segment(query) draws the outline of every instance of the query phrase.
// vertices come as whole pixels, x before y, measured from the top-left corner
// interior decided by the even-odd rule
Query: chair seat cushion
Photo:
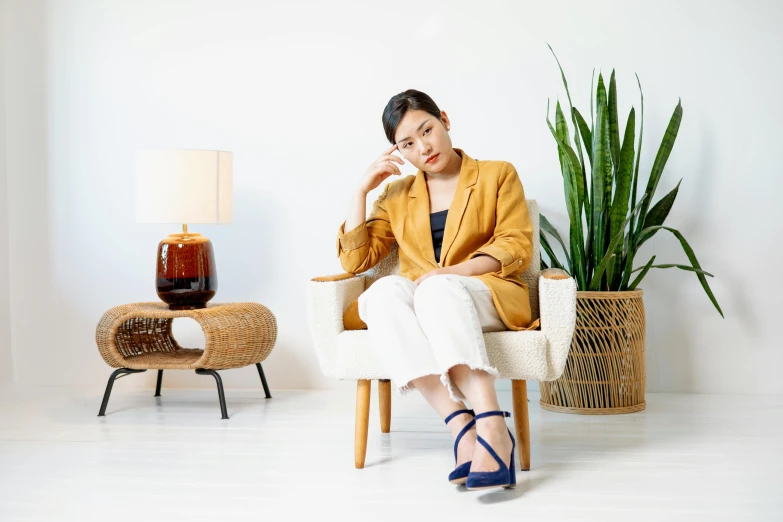
[[[489,332],[484,334],[484,337],[490,364],[498,370],[500,378],[535,380],[543,380],[547,377],[548,359],[548,345],[546,337],[540,330]],[[346,330],[337,336],[335,377],[348,380],[369,379],[388,379],[392,377],[384,371],[369,345],[369,330]]]
[[[368,329],[366,323],[360,318],[358,310],[358,299],[350,303],[343,314],[343,323],[345,330],[364,330]]]

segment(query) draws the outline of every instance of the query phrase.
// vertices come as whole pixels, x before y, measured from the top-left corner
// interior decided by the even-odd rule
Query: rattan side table
[[[275,317],[269,309],[258,303],[209,303],[205,309],[171,311],[164,302],[146,302],[117,306],[104,313],[96,329],[96,340],[100,354],[109,366],[117,369],[110,376],[98,416],[104,416],[115,379],[134,373],[158,369],[155,397],[160,396],[163,369],[195,370],[199,375],[212,375],[217,383],[222,419],[228,419],[225,397],[221,378],[217,371],[253,365],[257,367],[267,400],[271,397],[261,364],[271,353],[277,337],[277,326]],[[205,349],[182,348],[173,337],[171,331],[173,318],[188,317],[199,323],[205,335]]]

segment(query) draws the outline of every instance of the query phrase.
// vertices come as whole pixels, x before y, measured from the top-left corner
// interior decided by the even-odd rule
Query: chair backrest
[[[522,278],[528,286],[530,294],[532,320],[539,318],[538,281],[541,271],[540,264],[540,249],[539,214],[536,200],[526,200],[529,216],[533,226],[533,258],[527,271],[522,274]],[[386,257],[373,268],[363,273],[366,279],[366,288],[376,280],[385,276],[399,274],[398,246],[394,244]]]

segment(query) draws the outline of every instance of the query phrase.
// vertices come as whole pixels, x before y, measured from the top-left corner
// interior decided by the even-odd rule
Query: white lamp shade
[[[209,223],[232,223],[233,181],[233,156],[231,152],[204,150],[184,150],[174,149],[141,151],[137,152],[136,175],[136,221],[140,223],[171,223],[186,224]]]

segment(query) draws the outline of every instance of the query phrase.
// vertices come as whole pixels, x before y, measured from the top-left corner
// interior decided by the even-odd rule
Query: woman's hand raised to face
[[[401,158],[392,154],[398,147],[396,143],[395,145],[388,149],[374,162],[368,168],[360,182],[357,190],[366,194],[377,187],[387,178],[392,175],[401,175],[401,171],[395,163],[404,164],[404,160]]]

